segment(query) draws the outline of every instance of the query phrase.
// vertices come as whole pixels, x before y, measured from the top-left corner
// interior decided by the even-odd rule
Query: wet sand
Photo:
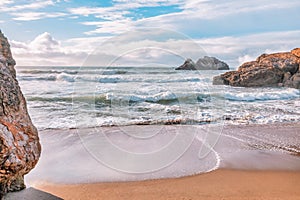
[[[221,169],[209,173],[193,176],[175,179],[154,180],[138,182],[106,183],[85,184],[71,185],[39,185],[37,188],[43,191],[48,192],[58,197],[65,199],[75,200],[84,199],[88,200],[101,199],[107,199],[114,200],[118,199],[143,200],[153,199],[162,200],[170,199],[191,200],[197,199],[210,200],[220,199],[233,200],[244,200],[248,199],[267,200],[283,199],[288,200],[300,200],[300,171],[253,171],[231,170],[227,170]]]
[[[248,199],[267,200],[283,199],[300,200],[300,173],[299,140],[300,123],[294,124],[253,125],[225,126],[219,139],[214,148],[220,157],[220,169],[207,173],[187,177],[151,180],[145,181],[127,181],[136,179],[125,176],[125,182],[119,182],[122,174],[109,174],[108,178],[114,182],[106,182],[103,176],[111,172],[107,171],[99,165],[94,164],[89,166],[94,160],[88,159],[88,154],[79,155],[85,149],[78,149],[76,134],[71,135],[68,140],[60,137],[75,130],[55,131],[51,130],[45,131],[40,135],[44,146],[44,156],[34,171],[27,175],[31,187],[64,199],[74,200],[79,199],[131,199],[143,200],[151,199],[166,200],[164,199],[196,200],[200,199],[209,200],[222,199],[244,200]],[[103,128],[111,133],[115,128]],[[183,160],[184,167],[190,165]],[[55,181],[55,185],[44,180]],[[89,129],[81,131],[89,134]],[[80,184],[75,184],[71,181],[79,181]],[[29,199],[36,199],[32,195]],[[37,183],[33,180],[42,180]],[[157,127],[147,126],[152,129]],[[185,130],[192,127],[186,126]],[[124,141],[123,137],[118,141]],[[86,184],[87,179],[90,183]]]

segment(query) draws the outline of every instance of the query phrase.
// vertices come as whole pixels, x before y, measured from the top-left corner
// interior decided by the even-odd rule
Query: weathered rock
[[[240,66],[237,71],[231,71],[218,76],[213,78],[213,84],[217,85],[222,84],[234,86],[247,87],[253,87],[276,86],[282,86],[289,87],[300,88],[299,80],[298,75],[299,73],[300,57],[298,57],[300,54],[300,50],[299,48],[291,51],[291,52],[269,54],[263,54],[256,59],[256,61],[247,62]]]
[[[193,60],[189,58],[184,62],[185,63],[174,70],[197,70],[196,68],[196,64],[192,61]]]
[[[299,57],[296,56],[291,53],[276,53],[274,54],[266,55],[266,54],[262,57],[260,56],[257,60],[256,62],[262,65],[271,66],[273,66],[273,68],[278,68],[285,72],[289,72],[293,74],[297,72],[298,71],[299,63]]]
[[[289,82],[285,83],[284,82],[284,86],[287,86],[300,89],[300,72],[299,72],[295,74],[291,77]],[[290,83],[292,85],[287,85]]]
[[[41,149],[38,136],[37,130],[32,123],[27,111],[26,103],[16,79],[16,73],[14,67],[16,63],[13,58],[10,50],[10,46],[7,40],[0,30],[0,146],[0,197],[2,197],[6,192],[17,191],[25,188],[24,181],[24,175],[34,168],[39,158]]]
[[[292,76],[290,72],[286,72],[285,74],[284,72],[283,81],[284,82],[285,82],[289,80]]]
[[[296,48],[292,50],[291,53],[296,56],[299,57],[300,57],[300,48]]]
[[[217,59],[218,58],[205,56],[204,57],[199,59],[196,64],[197,65],[197,69],[202,70],[229,70],[229,66],[224,62]]]
[[[187,59],[184,63],[183,65],[182,65],[175,69],[177,70],[229,70],[229,66],[224,62],[217,59],[218,58],[205,56],[202,58],[200,58],[195,64],[191,59]]]

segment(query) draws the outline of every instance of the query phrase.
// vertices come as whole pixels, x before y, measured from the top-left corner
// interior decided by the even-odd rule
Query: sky
[[[228,63],[231,68],[235,68],[244,62],[252,60],[261,54],[282,51],[287,51],[300,46],[300,0],[294,0],[285,1],[279,0],[159,0],[62,0],[0,0],[0,29],[8,37],[17,66],[65,66],[104,65],[115,63],[126,66],[144,63],[146,65],[151,63],[176,66],[181,63],[184,59],[189,58],[196,60],[204,55],[214,56]]]

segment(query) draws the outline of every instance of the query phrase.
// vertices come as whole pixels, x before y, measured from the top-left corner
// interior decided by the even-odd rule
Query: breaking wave
[[[130,77],[114,75],[100,75],[96,76],[94,75],[84,76],[80,76],[68,74],[64,72],[57,74],[52,74],[45,76],[37,76],[39,77],[31,76],[25,76],[19,77],[20,80],[29,81],[35,81],[33,80],[42,81],[53,81],[74,82],[82,82],[115,83],[122,83],[139,82],[143,82],[150,83],[154,82],[161,83],[166,83],[187,82],[195,82],[208,81],[208,79],[204,79],[191,77],[183,78],[185,77],[180,77],[172,79],[167,80],[163,79],[159,79],[160,77],[154,78],[156,77],[143,78],[139,76],[130,76]]]
[[[235,93],[237,92],[229,92],[225,93],[224,98],[233,101],[246,101],[250,102],[257,101],[278,100],[282,100],[298,98],[300,97],[300,90],[296,89],[288,88],[287,90],[286,88],[283,90],[275,91],[257,92],[249,93],[251,92],[244,93],[246,92]]]

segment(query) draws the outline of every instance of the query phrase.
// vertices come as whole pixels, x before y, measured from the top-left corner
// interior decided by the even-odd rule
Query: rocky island
[[[214,57],[204,56],[204,57],[199,59],[195,64],[192,59],[189,58],[184,62],[185,63],[174,70],[229,70],[229,65],[224,62]]]
[[[300,89],[300,73],[299,69],[300,63],[300,48],[296,48],[289,52],[278,53],[268,54],[263,54],[256,59],[256,61],[247,62],[243,64],[239,67],[237,71],[230,71],[215,77],[214,76],[213,83],[215,85],[228,85],[240,87],[282,87],[280,86],[296,88]]]
[[[34,168],[40,156],[41,148],[37,130],[32,123],[28,113],[25,99],[22,93],[17,80],[16,79],[16,72],[14,68],[16,63],[12,56],[9,43],[6,37],[5,37],[0,30],[0,109],[0,187],[0,199],[2,199],[3,195],[8,192],[18,191],[25,188],[24,181],[24,175]]]

